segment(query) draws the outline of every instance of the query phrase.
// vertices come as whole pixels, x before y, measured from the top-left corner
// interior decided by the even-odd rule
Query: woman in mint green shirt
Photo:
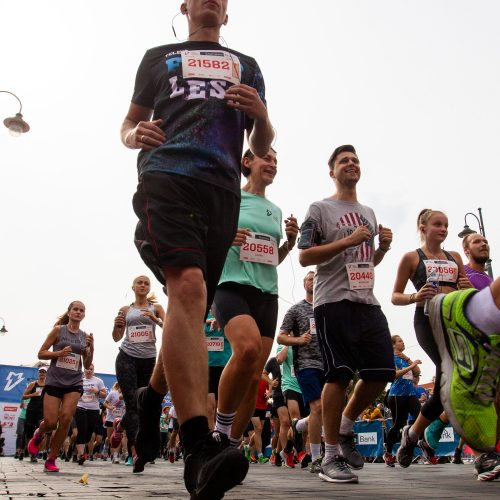
[[[258,384],[272,347],[276,328],[278,308],[278,280],[276,266],[283,261],[295,244],[298,232],[297,220],[292,216],[284,220],[285,225],[286,241],[280,246],[282,235],[282,214],[280,208],[265,197],[266,187],[273,183],[277,170],[276,152],[271,148],[264,157],[256,157],[248,150],[242,158],[242,173],[248,179],[241,192],[241,202],[237,234],[228,253],[214,301],[215,316],[230,342],[233,353],[221,376],[219,387],[219,397],[216,418],[216,430],[228,435],[234,444],[239,441],[250,419],[254,413]]]

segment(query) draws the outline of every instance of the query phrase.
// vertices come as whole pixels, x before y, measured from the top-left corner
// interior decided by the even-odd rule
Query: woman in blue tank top
[[[67,435],[70,424],[75,412],[78,401],[83,391],[82,359],[84,367],[89,369],[93,360],[94,347],[92,334],[88,335],[80,329],[80,324],[85,316],[85,305],[79,301],[72,301],[68,307],[67,312],[61,316],[41,347],[38,353],[38,359],[50,360],[50,364],[45,382],[43,405],[43,419],[28,445],[28,451],[32,456],[36,456],[44,435],[56,430],[51,440],[51,448],[45,463],[45,472],[58,472],[59,468],[55,465],[55,460],[62,444]]]
[[[420,248],[406,253],[400,262],[392,295],[392,304],[397,305],[405,305],[416,304],[414,319],[414,328],[418,342],[436,366],[435,387],[440,388],[441,362],[438,349],[433,336],[429,319],[425,311],[425,303],[439,293],[449,293],[457,289],[473,287],[466,275],[461,257],[457,252],[444,250],[442,246],[448,234],[448,218],[443,212],[424,208],[418,215],[417,226],[422,244]],[[439,418],[443,411],[439,390],[435,390],[429,400],[424,404],[416,421],[412,426],[407,425],[403,429],[401,444],[396,457],[399,464],[403,467],[408,467],[412,461],[415,446],[418,444],[427,460],[432,463],[437,463],[433,450],[426,441],[423,434],[429,423]],[[408,281],[412,281],[417,292],[409,294],[404,293]]]
[[[392,426],[387,434],[385,451],[384,456],[384,461],[387,466],[391,467],[395,467],[395,460],[392,454],[394,444],[399,440],[399,435],[400,431],[407,421],[409,414],[415,420],[418,416],[421,407],[413,382],[413,377],[420,375],[420,369],[418,365],[422,362],[419,360],[412,361],[403,353],[405,346],[403,339],[398,335],[394,335],[391,337],[394,353],[394,362],[396,370],[396,377],[389,390],[387,402],[392,415]]]

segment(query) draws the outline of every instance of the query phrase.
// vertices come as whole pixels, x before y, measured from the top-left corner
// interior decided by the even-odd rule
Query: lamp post
[[[478,224],[479,228],[479,232],[485,239],[486,237],[482,215],[482,211],[481,208],[478,208],[479,217],[473,213],[466,213],[464,217],[464,227],[462,231],[458,235],[459,238],[463,238],[470,234],[476,233],[477,231],[472,230],[467,223],[467,216],[473,216],[476,220]],[[493,274],[491,262],[491,259],[487,259],[489,260],[485,263],[485,269],[489,276],[493,279]]]
[[[17,137],[24,133],[28,132],[31,129],[27,122],[25,122],[21,113],[22,109],[22,104],[19,98],[13,93],[9,91],[4,90],[0,90],[0,93],[6,93],[11,95],[16,98],[19,103],[20,107],[19,112],[15,116],[4,119],[4,125],[8,128],[11,135]]]
[[[9,331],[5,328],[5,320],[1,317],[0,316],[0,320],[2,323],[2,327],[0,329],[0,335],[3,336]]]

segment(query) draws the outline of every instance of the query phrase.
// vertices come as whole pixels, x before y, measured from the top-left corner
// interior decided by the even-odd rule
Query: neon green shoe
[[[496,442],[496,427],[497,417],[494,405],[500,367],[500,335],[488,336],[470,324],[465,315],[465,305],[478,290],[468,289],[453,292],[446,295],[441,294],[433,298],[429,305],[429,315],[434,337],[440,353],[442,374],[440,390],[441,400],[446,413],[454,429],[473,449],[486,452],[494,449]]]
[[[267,463],[269,462],[269,458],[264,456],[261,456],[258,458],[258,462],[261,464]]]

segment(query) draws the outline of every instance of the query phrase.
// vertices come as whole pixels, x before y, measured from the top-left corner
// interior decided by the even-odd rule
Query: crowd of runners
[[[148,49],[138,69],[132,101],[120,132],[125,147],[138,150],[139,183],[132,203],[139,220],[134,239],[140,255],[169,296],[167,312],[150,295],[151,281],[143,275],[133,280],[134,302],[121,308],[113,321],[112,338],[121,345],[116,360],[117,385],[106,396],[103,382],[93,375],[94,338],[79,328],[86,311],[81,301],[73,301],[39,348],[38,359],[51,361],[47,371],[27,389],[26,437],[28,454],[35,459],[47,436],[45,471],[59,471],[56,460],[68,441],[75,440],[76,461],[91,459],[99,439],[105,443],[103,454],[117,461],[122,453],[135,474],[162,455],[173,461],[183,454],[185,486],[193,499],[216,499],[245,480],[250,462],[267,462],[262,445],[268,400],[272,399],[273,434],[271,464],[295,468],[296,461],[327,482],[356,482],[365,462],[355,445],[354,423],[391,383],[386,401],[394,420],[387,437],[384,461],[388,467],[410,467],[417,446],[432,465],[440,431],[449,423],[475,453],[475,470],[480,480],[493,480],[500,476],[500,458],[495,449],[498,438],[498,389],[500,350],[500,279],[493,282],[484,271],[489,255],[488,241],[478,233],[463,239],[465,267],[459,253],[442,249],[448,233],[448,217],[438,209],[423,209],[416,218],[422,246],[403,255],[395,277],[392,304],[415,307],[415,336],[436,367],[435,387],[430,398],[421,406],[413,379],[418,376],[420,361],[407,358],[403,338],[392,334],[373,290],[376,269],[390,250],[394,233],[377,219],[373,210],[359,202],[356,189],[361,175],[360,159],[353,145],[342,145],[333,150],[326,169],[334,188],[333,196],[312,203],[302,221],[291,215],[284,217],[280,208],[266,197],[266,188],[275,181],[279,155],[273,148],[274,130],[267,114],[264,81],[256,60],[219,43],[221,26],[227,24],[227,0],[188,0],[180,6],[190,28],[188,41]],[[278,267],[297,246],[302,267],[316,266],[304,277],[305,298],[290,308],[278,326]],[[169,418],[163,401],[168,391],[175,407]],[[270,356],[276,334],[281,348]],[[162,330],[162,350],[156,351],[156,339]],[[245,133],[250,149],[242,153]],[[104,426],[99,400],[104,398]],[[409,280],[416,291],[405,292]]]

